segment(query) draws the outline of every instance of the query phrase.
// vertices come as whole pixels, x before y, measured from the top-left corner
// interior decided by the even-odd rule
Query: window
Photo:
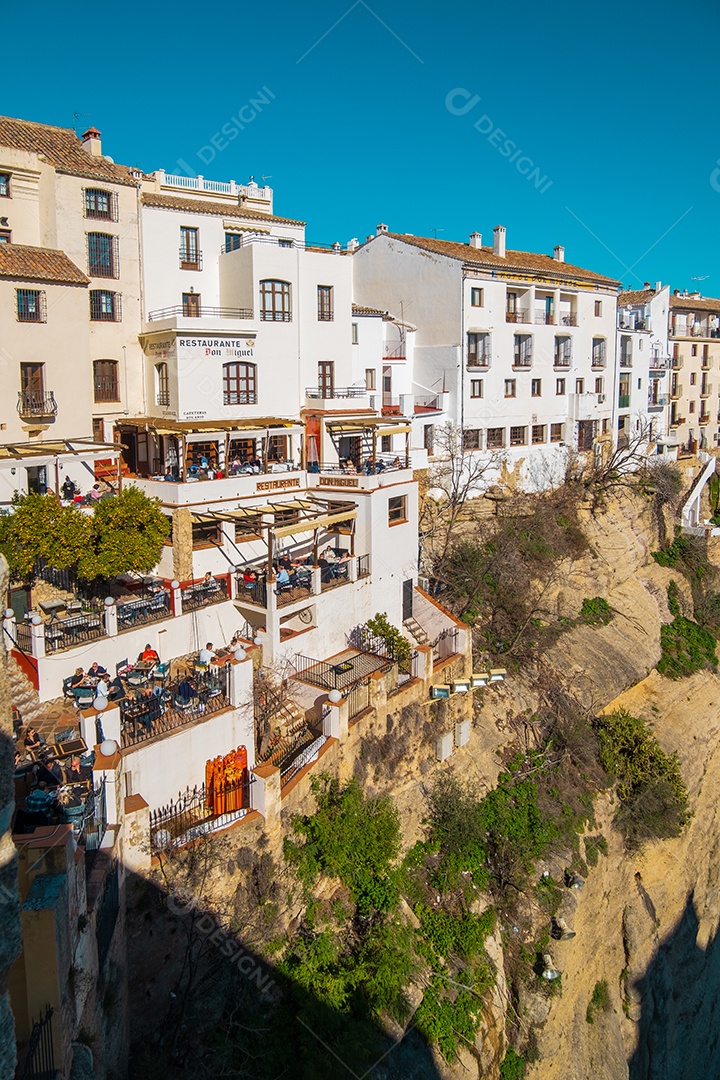
[[[637,383],[637,388],[639,391],[642,387],[642,379],[640,378],[638,378]]]
[[[519,446],[526,445],[527,441],[527,428],[524,426],[510,426],[510,446]]]
[[[372,369],[365,369],[365,387],[368,391],[376,389],[376,370],[371,368]]]
[[[334,394],[334,362],[330,361],[323,361],[318,363],[318,387],[322,398],[332,398]]]
[[[261,321],[280,321],[287,322],[291,321],[291,294],[289,282],[270,280],[262,280],[260,284],[260,315]]]
[[[11,237],[12,235],[11,230],[5,229],[0,229],[0,243],[11,243]]]
[[[483,379],[472,379],[470,382],[470,398],[479,399],[483,397]]]
[[[541,444],[546,442],[546,429],[545,425],[532,425],[532,444]]]
[[[225,252],[227,252],[239,249],[242,245],[242,234],[239,233],[225,232]]]
[[[241,543],[252,539],[256,539],[262,536],[262,514],[245,511],[243,518],[235,523],[234,532],[234,537],[235,543]]]
[[[424,425],[423,436],[423,443],[424,447],[428,452],[432,456],[434,448],[434,425],[430,424]]]
[[[192,541],[194,549],[222,545],[223,539],[221,524],[216,521],[207,522],[203,521],[201,522],[193,522],[192,527]]]
[[[542,393],[541,383],[541,379],[531,379],[531,397],[540,397]]]
[[[558,366],[570,366],[572,358],[572,338],[568,336],[556,336],[554,347],[554,364]]]
[[[605,366],[606,356],[606,343],[604,338],[593,338],[592,349],[592,364]]]
[[[691,354],[693,357],[697,356],[697,345],[692,343],[691,348]]]
[[[602,377],[600,377],[595,379],[595,393],[600,395],[603,393],[603,389],[604,381]]]
[[[17,316],[18,321],[27,322],[46,322],[46,301],[45,292],[39,290],[25,289],[16,289]]]
[[[695,413],[695,404],[697,404],[693,401],[690,401],[688,405],[688,409],[689,413]]]
[[[117,197],[115,193],[99,189],[85,189],[84,198],[85,218],[110,220],[114,221],[118,220],[117,209]]]
[[[168,366],[166,362],[160,362],[155,365],[155,400],[157,405],[165,406],[169,406],[170,402],[169,377]]]
[[[358,328],[358,323],[351,323],[351,343],[356,345],[359,341]]]
[[[201,253],[199,249],[199,229],[195,227],[180,227],[180,249],[179,253],[180,263],[180,269],[187,270],[197,270],[201,269]]]
[[[223,364],[223,404],[232,406],[253,404],[257,404],[256,375],[256,365],[248,363],[233,363]]]
[[[505,433],[504,428],[487,428],[487,448],[489,449],[502,448],[505,443]]]
[[[94,277],[117,278],[119,273],[118,238],[109,234],[95,233],[89,233],[87,237],[88,243],[88,259],[89,275]]]
[[[392,451],[392,436],[381,436],[381,452],[383,453],[390,454]]]
[[[0,197],[11,197],[11,191],[10,187],[11,179],[11,174],[7,173],[0,173]]]
[[[182,313],[184,317],[200,317],[201,313],[201,296],[197,293],[182,293]]]
[[[602,301],[596,300],[594,303],[594,316],[598,317],[602,316]]]
[[[104,425],[104,419],[95,417],[92,420],[92,430],[93,440],[97,442],[105,442]]]
[[[278,246],[282,248],[292,248],[294,245],[294,241],[291,239],[282,238],[278,240]]]
[[[582,395],[584,392],[584,379],[580,378],[581,379],[576,379],[575,388],[575,393],[578,395]]]
[[[484,301],[483,292],[485,291],[481,288],[473,287],[470,292],[471,300],[471,306],[476,307],[483,307]]]
[[[389,499],[388,506],[388,525],[390,526],[402,523],[407,521],[407,496],[397,496]]]
[[[121,321],[121,297],[119,293],[103,290],[90,290],[90,320],[95,321]]]
[[[512,398],[516,397],[516,379],[506,379],[504,382],[504,394],[505,398]]]
[[[46,411],[45,404],[44,363],[20,363],[21,385],[21,403],[22,415],[43,415]]]
[[[601,424],[601,430],[603,435],[609,434],[609,421],[607,418],[603,418]]]
[[[467,335],[467,366],[488,366],[490,357],[490,334],[485,332],[469,332]]]
[[[93,362],[94,388],[94,402],[115,402],[120,401],[118,373],[119,363],[113,360],[98,360]]]
[[[527,334],[516,334],[514,337],[514,357],[513,362],[515,366],[521,366],[526,367],[531,365],[533,353],[533,340],[531,335]]]
[[[318,321],[333,321],[334,316],[333,311],[333,286],[318,285],[317,289]]]
[[[481,435],[479,429],[463,429],[463,450],[477,450],[481,449]]]
[[[556,395],[559,396],[565,395],[566,391],[566,380],[563,378],[557,378],[556,381]]]
[[[691,386],[697,385],[696,384],[696,379],[697,377],[695,372],[691,372],[693,373],[690,373],[689,381]]]
[[[562,442],[564,435],[564,425],[561,423],[554,423],[550,425],[550,442]]]

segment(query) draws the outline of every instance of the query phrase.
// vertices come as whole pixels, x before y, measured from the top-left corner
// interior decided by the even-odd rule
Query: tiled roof
[[[648,290],[644,290],[626,291],[619,294],[617,303],[619,308],[623,308],[646,305],[655,295],[653,288]]]
[[[706,311],[716,313],[720,313],[720,299],[713,298],[672,295],[670,297],[670,305],[671,309],[677,309],[687,311]]]
[[[387,312],[381,309],[360,305],[353,303],[352,306],[352,313],[358,315],[364,315],[383,316],[387,315]]]
[[[490,271],[499,269],[521,273],[542,273],[548,277],[588,281],[615,289],[620,283],[614,279],[556,260],[551,256],[507,249],[505,258],[495,255],[492,247],[475,248],[468,244],[401,234],[389,233],[384,235],[431,252],[481,267]]]
[[[7,243],[2,243],[0,247],[0,278],[62,284],[74,284],[83,285],[88,284],[89,279],[62,251]]]
[[[146,193],[141,196],[141,202],[146,206],[213,215],[221,215],[225,217],[234,217],[251,220],[276,222],[293,225],[304,226],[304,222],[271,215],[245,209],[237,205],[205,201],[201,199]]]
[[[96,180],[136,186],[137,182],[133,177],[129,168],[112,163],[103,156],[93,156],[83,149],[83,145],[74,130],[6,117],[0,117],[0,147],[8,147],[38,154],[41,160],[54,167],[60,172]]]

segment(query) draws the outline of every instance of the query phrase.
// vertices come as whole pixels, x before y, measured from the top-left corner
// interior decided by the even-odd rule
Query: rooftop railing
[[[253,319],[253,309],[201,306],[191,309],[183,305],[175,305],[168,307],[154,310],[148,313],[148,321],[155,321],[175,317],[221,319]]]
[[[312,399],[337,399],[360,398],[367,396],[369,392],[365,386],[359,387],[355,386],[345,387],[321,388],[317,387],[306,387],[305,392],[306,397]]]

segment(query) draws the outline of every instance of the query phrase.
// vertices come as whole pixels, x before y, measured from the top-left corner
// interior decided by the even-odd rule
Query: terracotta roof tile
[[[353,303],[352,306],[352,310],[353,314],[360,315],[385,316],[389,313],[381,309],[360,305]]]
[[[304,226],[305,222],[285,218],[246,209],[238,205],[207,201],[192,198],[146,193],[141,196],[141,202],[145,206],[228,217],[234,217],[256,221],[277,222],[300,226]]]
[[[648,290],[644,290],[626,291],[619,294],[617,303],[619,308],[623,308],[646,305],[655,296],[655,292],[652,288]]]
[[[3,243],[0,247],[0,278],[38,282],[85,285],[89,283],[89,279],[68,257],[64,252],[58,250]]]
[[[84,149],[81,141],[73,130],[7,117],[0,116],[0,147],[8,147],[38,154],[41,160],[54,167],[60,172],[96,180],[136,186],[138,182],[133,177],[130,168],[112,163],[103,156],[92,156]]]
[[[616,289],[620,283],[614,279],[556,260],[551,256],[521,251],[507,250],[505,258],[495,255],[492,247],[474,248],[468,244],[401,234],[389,233],[384,235],[431,252],[481,267],[490,271],[497,269],[518,273],[541,272],[550,277],[587,281]]]
[[[720,313],[720,299],[714,298],[670,295],[670,305],[671,309],[687,311],[706,311],[716,313]]]

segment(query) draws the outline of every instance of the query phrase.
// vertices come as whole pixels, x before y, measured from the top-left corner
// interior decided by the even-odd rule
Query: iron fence
[[[213,810],[213,799],[205,784],[188,789],[174,800],[150,813],[150,840],[152,850],[161,850],[171,847],[181,847],[197,838],[225,827],[240,819],[249,812],[251,805],[250,789],[254,779],[246,770],[242,782],[224,787],[223,794],[224,813],[215,814]]]
[[[30,624],[25,622],[17,622],[15,628],[15,641],[18,647],[25,653],[32,654],[32,634]]]
[[[351,720],[369,707],[370,699],[370,694],[369,689],[370,683],[370,679],[365,679],[351,687],[346,696],[348,703],[348,719]]]
[[[222,602],[228,599],[227,581],[223,578],[214,578],[208,584],[201,582],[190,586],[182,590],[182,610],[186,612],[200,609],[210,604]]]
[[[228,665],[212,666],[205,672],[201,671],[169,681],[163,686],[140,688],[138,696],[119,699],[119,705],[123,726],[121,741],[124,748],[144,742],[158,735],[186,725],[204,716],[213,714],[229,707],[228,690]]]
[[[327,739],[324,735],[317,736],[306,730],[305,734],[298,737],[284,755],[275,763],[280,770],[281,790],[306,765],[316,757]]]
[[[102,615],[89,612],[79,614],[65,617],[54,616],[46,623],[44,628],[45,646],[46,652],[57,652],[66,650],[85,642],[97,640],[108,635]]]
[[[74,571],[69,568],[58,568],[50,566],[42,560],[37,559],[33,571],[34,576],[37,577],[61,590],[74,593],[76,580]]]
[[[359,579],[367,577],[370,575],[370,554],[364,554],[357,557],[357,578]]]
[[[170,593],[163,589],[153,593],[149,593],[117,605],[118,630],[121,632],[168,618],[171,612]]]
[[[459,631],[457,627],[453,627],[442,630],[431,644],[433,651],[433,658],[436,663],[456,653],[457,651],[457,642]]]
[[[44,1013],[33,1024],[24,1061],[17,1074],[18,1080],[54,1080],[56,1073],[54,1058],[54,1050],[52,1032],[52,1021],[54,1010],[51,1005],[47,1004]]]
[[[267,607],[267,590],[265,580],[259,580],[250,582],[245,581],[242,573],[238,573],[235,578],[236,588],[236,594],[235,599],[240,600],[265,608]]]

